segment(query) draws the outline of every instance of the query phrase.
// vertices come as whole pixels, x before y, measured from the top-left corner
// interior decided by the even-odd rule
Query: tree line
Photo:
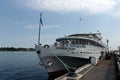
[[[2,47],[1,46],[0,51],[35,51],[35,49],[33,48],[20,48],[8,47]]]

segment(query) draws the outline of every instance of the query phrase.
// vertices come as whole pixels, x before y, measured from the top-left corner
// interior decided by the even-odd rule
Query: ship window
[[[81,44],[81,40],[79,40],[80,45]]]
[[[86,45],[88,45],[88,40],[86,40]]]
[[[78,42],[80,41],[76,40],[76,44],[80,43]]]
[[[80,40],[78,40],[78,44],[80,44]]]
[[[81,46],[82,45],[83,41],[84,40],[79,41],[81,42]]]
[[[86,45],[86,40],[84,40],[84,44]]]
[[[75,44],[75,40],[72,40],[72,44]]]
[[[70,53],[74,53],[76,52],[72,52]]]
[[[81,44],[84,45],[84,41],[83,39]]]

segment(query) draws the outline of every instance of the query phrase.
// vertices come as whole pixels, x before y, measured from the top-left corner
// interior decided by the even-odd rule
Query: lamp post
[[[106,42],[107,40],[107,44],[108,52],[106,53],[109,53],[109,40],[107,38]]]

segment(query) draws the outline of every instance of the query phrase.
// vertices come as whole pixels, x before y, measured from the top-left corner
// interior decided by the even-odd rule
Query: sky
[[[109,45],[112,50],[117,49],[120,44],[120,0],[0,0],[0,47],[34,47],[34,44],[37,44],[38,36],[38,28],[39,24],[40,14],[42,11],[42,17],[43,25],[41,28],[41,43],[44,44],[52,44],[54,43],[56,38],[63,37],[67,35],[78,33],[88,33],[92,32],[95,33],[98,31],[102,33],[103,41],[105,44],[107,39],[109,40]]]

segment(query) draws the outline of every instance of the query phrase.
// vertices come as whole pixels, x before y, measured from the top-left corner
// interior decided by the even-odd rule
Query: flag
[[[40,13],[40,23],[43,27],[42,17],[42,13]]]

